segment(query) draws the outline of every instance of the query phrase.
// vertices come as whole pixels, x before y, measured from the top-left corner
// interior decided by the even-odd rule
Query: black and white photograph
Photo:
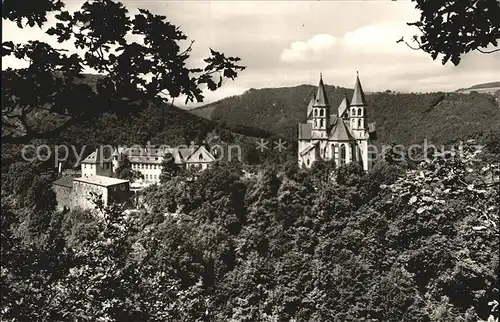
[[[500,0],[2,0],[2,73],[0,321],[179,322],[499,322],[500,256]]]

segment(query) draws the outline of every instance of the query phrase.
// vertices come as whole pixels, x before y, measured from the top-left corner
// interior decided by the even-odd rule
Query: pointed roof
[[[322,78],[322,74],[320,74],[320,79],[317,91],[315,97],[314,106],[329,106],[328,98],[327,97],[326,92]]]
[[[94,164],[99,164],[102,162],[111,162],[110,158],[111,154],[112,151],[108,149],[105,147],[100,147],[102,148],[98,148],[85,158],[81,163]]]
[[[355,141],[349,130],[345,124],[344,121],[341,120],[340,119],[332,130],[332,134],[330,136],[330,140],[337,141]]]
[[[367,105],[364,93],[360,82],[359,76],[358,72],[357,74],[356,81],[354,89],[353,98],[352,96],[351,106],[365,106]]]
[[[311,115],[313,111],[314,102],[315,100],[314,96],[311,96],[311,98],[308,104],[307,109],[307,117],[309,118]]]
[[[343,114],[347,111],[350,105],[350,103],[346,95],[347,94],[344,94],[344,98],[338,108],[338,117],[340,117],[341,118]]]
[[[196,149],[186,158],[186,162],[200,162],[200,159],[197,159],[197,161],[194,157],[198,151],[201,151],[201,155],[203,155],[207,157],[207,159],[203,159],[203,162],[211,162],[216,161],[214,156],[202,145],[201,145]]]

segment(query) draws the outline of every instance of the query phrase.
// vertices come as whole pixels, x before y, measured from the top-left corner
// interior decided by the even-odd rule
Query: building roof
[[[332,132],[329,139],[335,141],[355,141],[355,139],[354,138],[345,124],[343,120],[339,119],[338,121],[332,130]]]
[[[310,140],[311,138],[312,124],[310,123],[301,123],[303,124],[299,124],[298,135],[299,133],[299,139],[301,139]]]
[[[111,162],[111,160],[112,150],[104,147],[99,147],[84,159],[81,163],[93,164],[97,164],[105,162]]]
[[[122,151],[123,154],[128,156],[131,163],[140,163],[157,164],[161,164],[165,156],[170,153],[173,156],[175,163],[180,164],[184,163],[187,158],[195,151],[195,149],[187,148],[170,148],[166,147],[156,148],[151,148],[149,149],[137,147],[135,148],[129,148]]]
[[[161,164],[163,159],[161,158],[163,157],[145,156],[128,156],[129,161],[132,163],[140,163],[157,164]]]
[[[211,153],[203,146],[199,146],[195,151],[193,151],[189,157],[185,159],[187,163],[188,162],[194,162],[192,163],[199,162],[201,161],[193,159],[193,157],[197,151],[201,151],[203,154],[208,156],[208,159],[203,159],[202,162],[211,162],[215,161],[215,159]]]
[[[338,108],[338,117],[344,117],[348,115],[344,115],[348,110],[350,105],[349,101],[346,95],[344,93],[344,97],[341,103]]]
[[[183,161],[187,160],[192,153],[194,153],[195,150],[188,148],[180,148],[176,149],[178,153],[181,157]]]
[[[334,126],[332,125],[335,125],[338,119],[337,115],[335,114],[331,114],[330,117],[329,129],[330,129]]]
[[[359,75],[357,75],[354,90],[353,96],[351,102],[351,106],[365,106],[367,105],[364,93],[359,79]]]
[[[181,148],[172,148],[164,146],[160,146],[159,148],[153,147],[148,149],[139,147],[131,148],[126,149],[121,152],[126,155],[127,155],[131,163],[138,163],[161,164],[164,158],[167,154],[171,154],[173,156],[175,164],[182,164],[186,162],[193,154],[201,148],[205,149],[204,153],[209,155],[210,159],[215,162],[215,159],[211,153],[206,150],[203,146],[199,146],[195,148],[191,147]]]
[[[308,104],[307,109],[307,116],[308,118],[312,115],[314,103],[315,99],[314,96],[311,96],[311,98]]]
[[[166,152],[164,151],[169,149],[152,148],[148,149],[140,147],[136,146],[138,147],[132,147],[125,149],[120,153],[122,153],[130,157],[132,156],[135,157],[149,157],[154,159],[154,157],[163,157]]]
[[[314,143],[316,144],[313,144],[306,148],[301,152],[300,151],[300,156],[303,156],[307,154],[314,149],[316,149],[318,145],[318,142]]]
[[[322,76],[320,73],[320,79],[317,91],[315,97],[314,106],[329,106],[329,102],[327,97],[326,92],[322,78]]]
[[[125,183],[127,183],[130,181],[105,176],[95,175],[91,175],[93,176],[85,177],[75,178],[72,180],[76,181],[92,184],[106,187]]]
[[[59,179],[54,181],[53,184],[54,185],[70,188],[72,188],[73,180],[74,178],[70,176],[64,176],[66,177],[62,177]]]

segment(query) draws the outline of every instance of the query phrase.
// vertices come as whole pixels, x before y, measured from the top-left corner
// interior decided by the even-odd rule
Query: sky
[[[242,58],[241,64],[247,67],[236,80],[226,82],[221,89],[214,92],[206,90],[204,103],[189,104],[190,107],[212,102],[228,96],[240,94],[251,88],[285,87],[303,84],[317,85],[320,72],[326,84],[353,88],[357,70],[366,92],[390,90],[404,92],[451,91],[480,83],[500,80],[500,52],[487,55],[475,52],[465,55],[458,67],[449,63],[443,66],[438,58],[435,62],[427,53],[412,50],[402,43],[395,42],[403,36],[409,40],[417,31],[405,23],[418,20],[419,12],[410,1],[368,0],[362,1],[318,0],[304,1],[241,1],[235,0],[225,1],[163,0],[159,1],[137,0],[122,1],[133,15],[139,7],[167,16],[168,20],[179,27],[194,43],[190,62],[195,66],[204,66],[202,59],[208,57],[210,47],[229,55]],[[37,39],[61,48],[72,49],[70,44],[62,46],[38,28],[18,29],[14,23],[4,22],[2,33],[4,41],[24,42]],[[22,67],[24,63],[13,58],[2,58],[3,67]],[[80,7],[82,0],[66,1],[66,7],[70,11]],[[180,46],[187,47],[188,41]]]

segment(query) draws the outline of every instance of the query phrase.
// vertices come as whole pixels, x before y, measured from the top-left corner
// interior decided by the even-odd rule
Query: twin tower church
[[[333,160],[338,167],[351,162],[357,162],[366,170],[371,170],[374,156],[370,150],[371,141],[375,139],[375,123],[369,123],[367,118],[370,112],[363,91],[358,74],[356,80],[353,96],[350,102],[345,96],[336,112],[331,109],[321,74],[319,84],[315,95],[311,99],[307,107],[307,123],[299,124],[298,133],[298,161],[300,167],[311,167],[316,160]]]

